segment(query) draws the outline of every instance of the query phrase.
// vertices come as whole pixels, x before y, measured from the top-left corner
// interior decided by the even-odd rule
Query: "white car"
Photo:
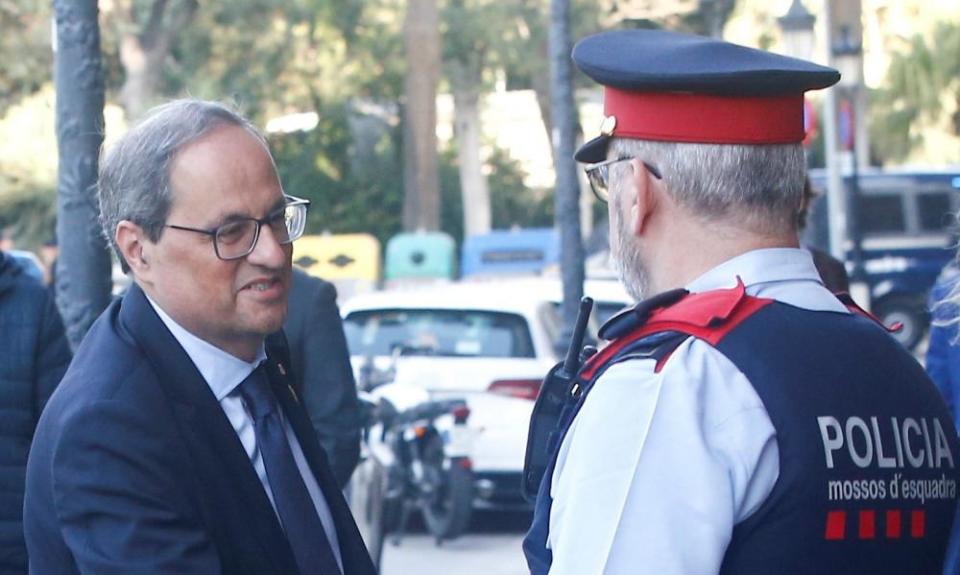
[[[358,295],[345,302],[341,310],[354,369],[359,378],[360,367],[371,360],[377,368],[387,368],[393,347],[402,346],[409,351],[398,360],[395,379],[424,387],[435,397],[458,397],[466,400],[471,409],[469,424],[474,433],[471,452],[476,483],[476,508],[526,507],[519,492],[530,414],[544,374],[556,363],[567,343],[559,341],[561,326],[558,304],[562,293],[559,280],[538,278],[526,280],[487,280],[411,288]],[[630,304],[622,288],[587,283],[586,290],[603,297],[597,309],[606,311]],[[601,293],[604,286],[610,293]]]

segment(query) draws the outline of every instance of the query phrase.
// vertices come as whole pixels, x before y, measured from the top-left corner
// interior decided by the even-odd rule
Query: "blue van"
[[[866,169],[859,173],[859,219],[862,236],[863,268],[871,297],[870,310],[886,323],[901,322],[904,328],[896,336],[906,347],[913,348],[924,336],[929,324],[927,305],[928,294],[942,268],[955,257],[958,214],[960,206],[960,166],[942,169]],[[826,174],[824,170],[810,170],[811,184],[820,195],[811,208],[809,224],[804,236],[805,243],[825,250],[829,250],[826,202]],[[853,182],[850,173],[842,178],[848,191]],[[851,251],[847,245],[847,269],[851,271]]]

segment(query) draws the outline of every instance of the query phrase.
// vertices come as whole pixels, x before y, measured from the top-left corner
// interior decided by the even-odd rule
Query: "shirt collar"
[[[214,394],[218,402],[227,397],[266,357],[265,348],[262,343],[253,362],[246,362],[194,335],[181,326],[155,303],[148,295],[147,299],[162,321],[190,358]]]
[[[685,287],[692,292],[701,292],[716,289],[735,287],[738,276],[746,286],[786,281],[813,281],[823,284],[815,266],[810,252],[799,248],[770,248],[750,251],[730,259],[708,271],[690,283]]]

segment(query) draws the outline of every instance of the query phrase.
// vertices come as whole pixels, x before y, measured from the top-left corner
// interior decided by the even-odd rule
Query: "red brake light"
[[[456,408],[452,410],[452,415],[454,416],[456,423],[462,423],[466,421],[469,416],[471,412],[469,407],[464,405]]]
[[[522,399],[535,400],[540,392],[541,381],[537,379],[524,379],[520,380],[498,380],[493,382],[488,388],[488,392]]]

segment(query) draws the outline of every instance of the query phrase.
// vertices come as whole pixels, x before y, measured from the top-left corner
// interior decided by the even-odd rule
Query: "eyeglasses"
[[[255,249],[262,225],[268,225],[279,244],[283,245],[291,243],[302,236],[304,231],[309,200],[284,195],[285,205],[262,218],[235,218],[210,230],[169,224],[165,224],[164,227],[204,234],[213,237],[215,253],[220,260],[233,260],[245,257]]]
[[[606,203],[609,198],[609,166],[616,163],[635,159],[635,157],[623,157],[589,165],[584,168],[593,193],[599,201]],[[642,162],[647,169],[656,179],[661,180],[662,176],[659,169],[646,162]]]

